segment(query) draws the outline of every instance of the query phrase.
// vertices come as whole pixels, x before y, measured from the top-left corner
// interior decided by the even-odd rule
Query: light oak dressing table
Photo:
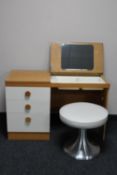
[[[54,43],[51,45],[50,64],[51,68],[50,71],[39,71],[17,70],[11,71],[7,78],[5,82],[6,86],[6,101],[7,117],[7,121],[8,139],[41,140],[48,140],[50,135],[50,112],[58,112],[61,106],[68,103],[80,101],[86,101],[102,105],[102,106],[107,107],[107,103],[108,91],[110,84],[104,79],[103,72],[104,63],[103,48],[103,43],[68,43],[64,44],[60,43]],[[80,60],[85,51],[88,53],[83,56],[89,55],[84,59],[89,59],[91,56],[91,62],[87,63],[83,68],[82,64],[86,61],[78,62],[76,61],[76,57],[73,53],[77,54],[80,52],[81,57],[77,58]],[[61,59],[66,59],[66,52],[73,54],[74,60],[76,62],[70,63],[72,58],[73,57],[67,58],[70,60],[66,62]],[[81,69],[78,67],[81,66]]]

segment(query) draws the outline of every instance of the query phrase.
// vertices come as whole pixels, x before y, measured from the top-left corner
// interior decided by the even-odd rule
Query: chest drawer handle
[[[30,91],[26,91],[25,93],[25,97],[28,98],[31,96],[31,92]]]
[[[30,110],[31,109],[31,105],[30,104],[26,104],[25,106],[25,110]]]
[[[26,117],[25,120],[26,124],[30,124],[31,122],[31,118],[30,117]]]

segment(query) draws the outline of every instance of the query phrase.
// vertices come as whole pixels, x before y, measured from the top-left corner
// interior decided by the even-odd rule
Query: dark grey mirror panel
[[[94,50],[92,45],[80,45],[74,44],[76,45],[70,44],[65,44],[61,46],[62,52],[61,57],[62,69],[86,69],[90,70],[93,69],[94,61]]]

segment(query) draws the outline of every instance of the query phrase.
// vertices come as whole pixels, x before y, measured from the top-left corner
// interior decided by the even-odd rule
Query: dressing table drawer
[[[9,99],[18,99],[18,100],[20,99],[25,100],[29,100],[33,99],[38,100],[41,98],[42,98],[42,94],[43,95],[43,99],[47,94],[48,96],[48,91],[50,90],[46,90],[50,88],[42,87],[6,87],[6,98]]]
[[[8,113],[7,116],[7,128],[8,132],[49,132],[50,128],[49,120],[48,119],[49,113],[43,111],[43,114],[42,112],[37,114],[29,113],[31,114],[26,114],[21,112],[19,113]]]
[[[13,112],[17,113],[22,112],[26,114],[29,114],[30,112],[32,113],[36,113],[43,112],[45,110],[49,111],[47,110],[49,110],[49,106],[47,105],[45,105],[46,99],[42,99],[42,101],[36,100],[24,101],[26,100],[17,100],[19,99],[15,100],[9,99],[7,101],[7,112]]]

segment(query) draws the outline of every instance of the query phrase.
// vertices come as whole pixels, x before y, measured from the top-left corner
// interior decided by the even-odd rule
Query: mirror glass
[[[71,44],[62,44],[61,49],[62,50],[61,55],[61,63],[62,69],[86,69],[91,70],[93,69],[94,61],[94,50],[92,45],[79,45],[73,44],[75,45]]]

